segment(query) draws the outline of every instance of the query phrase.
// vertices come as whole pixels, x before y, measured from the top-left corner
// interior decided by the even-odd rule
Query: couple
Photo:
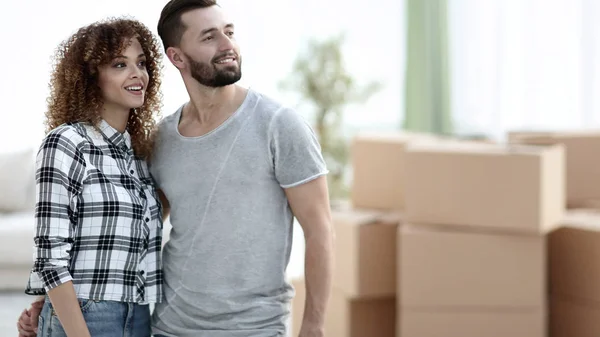
[[[154,119],[160,107],[160,52],[157,40],[144,25],[134,20],[112,19],[83,27],[60,47],[52,78],[47,119],[48,130],[36,159],[35,259],[26,293],[41,296],[20,315],[18,325],[20,336],[133,336],[264,337],[287,336],[286,324],[293,290],[284,276],[291,252],[293,216],[300,221],[306,240],[305,278],[308,290],[300,336],[323,336],[323,322],[330,289],[333,245],[325,166],[318,141],[309,125],[299,115],[262,94],[235,84],[241,77],[241,60],[233,26],[215,0],[172,0],[163,9],[157,28],[169,61],[181,72],[190,100],[155,126]],[[162,222],[169,214],[173,228],[161,254]],[[157,303],[151,315],[149,303]]]

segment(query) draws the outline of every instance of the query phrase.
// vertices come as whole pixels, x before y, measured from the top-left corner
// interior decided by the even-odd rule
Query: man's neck
[[[194,81],[191,83],[186,83],[186,87],[190,98],[190,103],[187,110],[188,118],[193,119],[200,124],[212,124],[233,113],[241,103],[239,100],[239,96],[241,88],[234,84],[217,88],[204,86]]]

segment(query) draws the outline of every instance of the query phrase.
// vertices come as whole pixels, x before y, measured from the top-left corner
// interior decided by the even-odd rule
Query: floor
[[[16,322],[23,309],[28,308],[30,303],[35,297],[16,292],[0,292],[0,336],[12,337],[16,337],[18,334],[16,327]]]

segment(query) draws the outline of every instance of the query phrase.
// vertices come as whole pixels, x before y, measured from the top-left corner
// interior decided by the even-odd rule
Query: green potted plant
[[[324,40],[309,40],[305,52],[299,55],[294,62],[293,70],[287,79],[280,83],[281,89],[294,91],[299,94],[302,102],[310,105],[314,112],[314,128],[322,148],[322,153],[330,171],[328,178],[331,200],[336,201],[346,199],[349,194],[349,188],[345,182],[345,174],[349,154],[348,143],[343,134],[343,111],[350,104],[363,103],[373,94],[380,89],[380,83],[373,82],[360,86],[346,68],[344,62],[342,48],[345,37],[344,33]]]

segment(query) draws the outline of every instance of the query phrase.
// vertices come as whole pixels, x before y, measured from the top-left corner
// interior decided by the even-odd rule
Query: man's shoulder
[[[182,105],[171,113],[165,116],[157,123],[155,136],[157,141],[164,139],[164,136],[169,134],[175,132],[176,128],[172,127],[173,125],[177,125],[177,120],[180,111],[184,105]]]
[[[276,118],[289,118],[286,116],[293,116],[297,115],[296,110],[292,107],[283,103],[283,102],[263,93],[255,91],[251,91],[256,97],[256,107],[255,111],[262,117],[271,121]]]
[[[178,112],[182,109],[183,105],[182,105],[169,114],[163,117],[157,124],[158,129],[160,129],[166,127],[166,125],[172,124],[175,119],[177,118],[178,114]]]

